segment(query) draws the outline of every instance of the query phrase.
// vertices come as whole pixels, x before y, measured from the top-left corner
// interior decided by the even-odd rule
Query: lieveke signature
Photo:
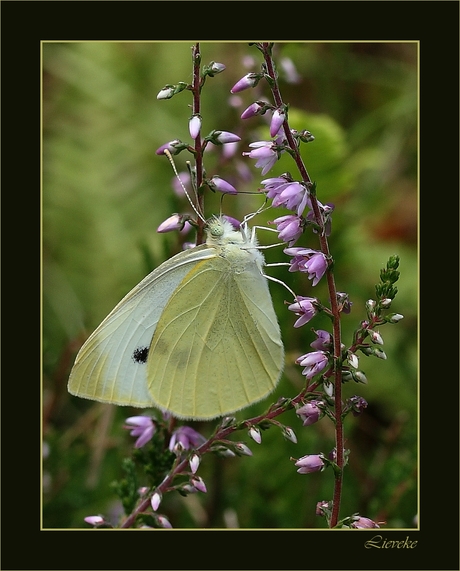
[[[367,549],[375,548],[380,549],[413,549],[417,547],[418,541],[416,540],[410,540],[408,535],[404,540],[396,540],[384,538],[382,535],[375,535],[369,540],[364,543],[364,547]]]

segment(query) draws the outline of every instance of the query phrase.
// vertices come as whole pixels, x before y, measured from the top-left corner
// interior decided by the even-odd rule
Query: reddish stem
[[[341,338],[340,323],[340,313],[337,301],[337,292],[333,273],[330,264],[326,274],[333,321],[334,365],[335,403],[336,462],[340,470],[336,474],[334,487],[332,515],[329,523],[330,527],[334,527],[338,521],[342,489],[344,457],[343,451],[344,443],[342,412]],[[270,43],[260,44],[265,61],[267,73],[272,81],[271,88],[275,103],[278,108],[284,107],[277,80],[275,68],[271,54]],[[304,183],[311,185],[311,179],[301,157],[298,146],[292,134],[287,119],[282,126],[289,146],[293,153],[293,157]],[[324,225],[317,199],[315,194],[311,194],[311,202],[316,222],[320,228],[319,237],[321,250],[328,260],[332,260],[326,235],[323,231]]]

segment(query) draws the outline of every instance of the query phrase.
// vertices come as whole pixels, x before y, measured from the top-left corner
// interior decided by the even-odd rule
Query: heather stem
[[[334,527],[338,521],[342,488],[344,458],[343,451],[344,445],[341,390],[342,381],[341,372],[341,345],[340,314],[337,299],[337,293],[334,276],[330,265],[326,274],[331,307],[331,312],[333,316],[334,364],[335,404],[336,462],[339,468],[335,478],[332,515],[329,527]],[[270,85],[276,106],[280,108],[284,105],[279,88],[274,64],[271,54],[271,47],[269,43],[263,43],[258,46],[262,51],[266,66],[266,70],[272,81]],[[293,152],[293,157],[304,183],[311,185],[312,182],[301,157],[298,146],[292,134],[287,120],[285,120],[283,126],[284,133],[290,148]],[[323,229],[323,221],[315,193],[311,193],[311,199],[312,209],[314,213],[316,222],[321,229]],[[321,251],[330,261],[331,257],[327,237],[324,232],[320,231],[319,236]]]
[[[200,114],[201,110],[201,63],[200,44],[196,43],[192,49],[193,71],[193,76],[191,90],[193,95],[192,110],[192,115]],[[201,190],[203,181],[203,149],[201,139],[201,133],[199,133],[194,142],[196,177],[195,181],[197,193],[197,207],[199,212],[204,212],[204,196]],[[196,245],[201,244],[204,240],[204,222],[198,217],[197,224]]]
[[[231,425],[225,428],[218,429],[215,434],[194,451],[201,456],[209,451],[213,444],[226,438],[233,433],[244,428],[257,425],[265,420],[270,420],[275,418],[302,401],[306,391],[303,391],[288,402],[273,406],[267,413],[246,420],[239,425]],[[150,509],[150,502],[153,492],[166,493],[171,486],[176,476],[187,470],[189,462],[187,458],[175,464],[167,476],[155,490],[144,499],[140,503],[135,509],[123,522],[119,527],[125,529],[133,526],[138,515]]]

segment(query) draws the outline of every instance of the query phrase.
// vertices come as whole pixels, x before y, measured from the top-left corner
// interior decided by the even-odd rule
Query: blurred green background
[[[181,249],[181,242],[193,237],[156,233],[157,226],[173,212],[190,212],[187,203],[173,191],[173,174],[168,160],[155,154],[157,147],[173,139],[189,140],[190,94],[186,91],[167,101],[157,101],[156,95],[165,84],[191,81],[191,43],[137,43],[43,43],[43,505],[44,528],[85,528],[84,516],[102,513],[116,522],[121,510],[110,483],[122,477],[121,460],[130,455],[134,440],[122,426],[125,418],[142,411],[81,400],[66,393],[67,378],[79,346],[123,296],[152,269]],[[310,130],[316,139],[301,149],[320,201],[336,204],[330,246],[335,262],[337,288],[350,294],[354,309],[343,317],[343,343],[350,346],[354,330],[365,316],[364,302],[375,295],[374,286],[390,254],[399,254],[401,276],[392,310],[405,316],[399,324],[381,327],[387,361],[361,356],[360,365],[368,377],[369,385],[344,384],[344,399],[359,393],[370,405],[360,417],[346,417],[346,447],[352,451],[345,475],[342,516],[357,512],[394,528],[414,527],[417,510],[417,318],[418,296],[417,233],[417,118],[418,114],[417,43],[279,43],[275,50],[284,101],[290,105],[291,127]],[[160,509],[176,527],[323,528],[326,523],[315,515],[316,502],[332,498],[333,472],[300,476],[289,458],[329,451],[335,446],[332,425],[325,419],[306,429],[291,410],[277,419],[293,428],[299,443],[286,442],[277,428],[264,431],[262,445],[255,444],[245,433],[237,432],[232,439],[245,441],[253,451],[253,457],[222,459],[206,455],[198,472],[206,482],[208,493],[183,496],[167,494]],[[244,43],[201,43],[203,64],[213,60],[227,65],[225,72],[207,80],[202,97],[203,135],[215,128],[237,133],[243,138],[234,157],[223,157],[219,147],[206,155],[207,175],[219,174],[244,191],[258,190],[261,180],[288,171],[297,177],[293,162],[285,155],[264,178],[250,160],[241,156],[251,141],[268,139],[267,117],[239,121],[240,113],[256,99],[271,100],[264,83],[231,97],[230,88],[247,72],[260,70],[260,52]],[[286,371],[274,397],[237,414],[239,420],[264,411],[278,396],[295,397],[302,384],[301,368],[293,364],[298,356],[310,350],[311,330],[329,327],[321,315],[301,330],[291,328],[295,318],[285,307],[286,291],[272,282],[271,288],[286,347]],[[271,268],[269,273],[285,281],[300,295],[317,296],[327,304],[327,292],[322,282],[314,290],[305,276],[289,274],[282,268]],[[225,196],[222,211],[239,218],[261,206],[260,197],[252,195]],[[220,211],[220,197],[213,195],[206,200],[206,216]],[[276,208],[258,217],[258,225],[288,213]],[[284,261],[279,247],[266,252],[267,262]],[[192,423],[203,435],[211,435],[215,423]],[[297,245],[317,248],[315,236],[308,232]],[[259,239],[262,244],[276,241],[276,235],[260,230]],[[191,156],[183,153],[175,158],[180,172]]]

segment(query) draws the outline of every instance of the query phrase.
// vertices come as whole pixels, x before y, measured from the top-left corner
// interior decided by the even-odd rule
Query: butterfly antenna
[[[192,208],[199,218],[205,223],[205,219],[201,213],[199,212],[187,191],[178,173],[172,156],[168,149],[164,149],[164,153],[168,158],[171,164],[176,177],[180,184]]]

